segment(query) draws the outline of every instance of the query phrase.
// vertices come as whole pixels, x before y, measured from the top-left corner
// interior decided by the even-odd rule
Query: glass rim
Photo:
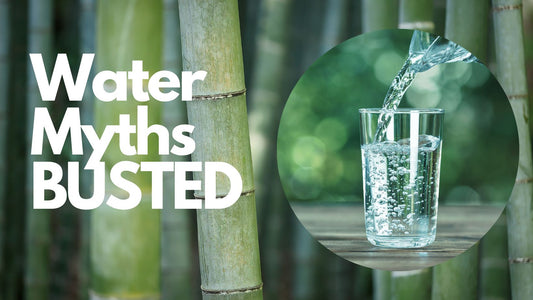
[[[375,114],[379,113],[379,114],[384,112],[392,114],[409,114],[415,112],[426,114],[444,114],[444,109],[438,108],[399,108],[395,110],[388,110],[381,108],[361,108],[358,110],[360,114],[366,113]]]

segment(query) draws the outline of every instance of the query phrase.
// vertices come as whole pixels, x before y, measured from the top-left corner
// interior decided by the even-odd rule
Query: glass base
[[[432,243],[435,239],[435,235],[413,236],[384,236],[372,235],[366,234],[367,238],[370,243],[376,246],[382,247],[397,248],[417,248],[424,247]]]

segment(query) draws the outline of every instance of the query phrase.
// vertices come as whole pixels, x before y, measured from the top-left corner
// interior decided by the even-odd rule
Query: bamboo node
[[[242,90],[232,92],[216,94],[208,95],[196,95],[192,96],[192,100],[220,100],[228,98],[240,96],[246,94],[246,88]]]
[[[434,23],[431,21],[418,21],[414,22],[400,22],[398,26],[398,28],[403,29],[412,29],[412,30],[416,29],[420,29],[429,31],[433,31],[435,27]]]
[[[514,182],[517,184],[526,184],[532,182],[533,182],[533,178],[531,177],[529,178],[518,179]]]
[[[400,277],[411,276],[419,274],[421,274],[427,271],[426,269],[419,269],[415,270],[399,271],[395,271],[391,272],[391,276],[395,278]]]
[[[508,10],[521,10],[522,8],[522,3],[518,4],[512,5],[497,5],[492,7],[492,11],[494,12],[498,12]]]
[[[516,95],[509,95],[508,98],[510,100],[518,100],[527,99],[528,97],[528,95],[526,94],[518,94]]]
[[[160,299],[160,295],[158,294],[142,295],[122,295],[118,296],[104,295],[99,294],[93,290],[89,289],[88,293],[89,295],[90,300],[126,300],[124,299],[133,300],[155,300]]]
[[[255,193],[255,188],[253,188],[251,189],[246,191],[242,191],[239,197],[247,196],[252,194]],[[194,193],[194,198],[197,199],[205,200],[205,196]],[[217,194],[216,199],[224,198],[222,197],[228,196],[225,194],[223,195],[218,195]]]
[[[520,258],[509,258],[509,263],[512,264],[530,263],[533,263],[533,258],[531,257],[524,257]]]
[[[244,293],[257,291],[262,289],[263,287],[263,283],[258,284],[260,285],[244,288],[238,289],[218,290],[213,290],[205,289],[202,285],[201,289],[203,293],[208,294],[217,294],[221,295],[230,294]]]

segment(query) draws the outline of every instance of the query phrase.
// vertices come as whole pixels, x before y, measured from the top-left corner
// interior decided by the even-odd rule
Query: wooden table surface
[[[369,243],[366,238],[364,223],[364,213],[362,205],[347,203],[323,204],[302,204],[292,202],[291,206],[296,215],[313,237],[332,252],[350,261],[367,267],[388,270],[413,270],[435,265],[454,257],[468,249],[484,235],[498,218],[504,207],[492,206],[439,206],[437,226],[437,234],[435,242],[426,247],[413,249],[399,249],[376,247]]]

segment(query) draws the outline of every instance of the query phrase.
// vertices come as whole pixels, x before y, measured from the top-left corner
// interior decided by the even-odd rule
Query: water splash
[[[386,129],[392,118],[392,114],[398,107],[405,93],[413,81],[417,73],[426,71],[436,65],[445,63],[460,62],[479,62],[477,58],[464,48],[453,42],[447,40],[439,36],[435,36],[426,32],[415,30],[411,39],[408,58],[394,79],[385,97],[382,109],[383,111],[380,115],[378,121],[378,127],[374,138],[374,142],[378,142],[382,141],[386,133]]]

